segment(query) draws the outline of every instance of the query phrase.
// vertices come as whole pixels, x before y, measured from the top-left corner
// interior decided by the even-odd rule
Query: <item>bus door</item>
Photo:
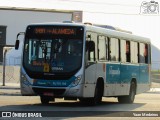
[[[83,96],[92,97],[94,96],[94,92],[95,86],[94,86],[96,79],[96,75],[97,67],[96,63],[97,65],[95,58],[96,60],[95,55],[95,42],[91,40],[87,40],[89,41],[86,41],[86,55],[85,59],[86,57],[85,63],[86,61],[85,65],[86,63],[85,68],[86,66],[85,71],[85,83],[88,89],[84,89],[87,91],[83,93],[86,94]]]

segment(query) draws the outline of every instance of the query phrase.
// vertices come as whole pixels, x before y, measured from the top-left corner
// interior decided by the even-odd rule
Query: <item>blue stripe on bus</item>
[[[67,87],[77,78],[74,76],[69,79],[67,80],[47,80],[39,79],[35,80],[35,83],[34,81],[33,86],[37,86],[50,87]]]
[[[129,84],[133,77],[134,78],[137,80],[137,83],[142,83],[140,84],[149,83],[149,79],[148,66],[147,64],[134,65],[124,64],[118,63],[120,64],[107,64],[106,67],[106,82],[109,84],[120,84],[122,83]]]

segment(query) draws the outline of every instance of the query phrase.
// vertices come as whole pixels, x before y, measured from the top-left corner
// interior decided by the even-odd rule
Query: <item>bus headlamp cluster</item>
[[[82,78],[82,75],[78,75],[80,76],[77,76],[75,80],[71,83],[70,87],[74,87],[78,85]]]
[[[21,75],[22,82],[23,81],[27,81],[27,77],[26,79],[25,75]]]
[[[23,84],[28,85],[30,85],[30,83],[27,79],[25,75],[21,75],[21,79]]]

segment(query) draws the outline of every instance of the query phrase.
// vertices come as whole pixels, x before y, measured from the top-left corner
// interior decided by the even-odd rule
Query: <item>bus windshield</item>
[[[23,65],[26,70],[30,76],[34,77],[35,74],[42,74],[46,76],[49,75],[58,75],[73,74],[79,70],[82,65],[82,60],[83,40],[83,28],[81,27],[72,27],[52,26],[42,26],[38,27],[32,26],[34,27],[28,27],[27,30],[25,40],[24,48],[23,61]]]

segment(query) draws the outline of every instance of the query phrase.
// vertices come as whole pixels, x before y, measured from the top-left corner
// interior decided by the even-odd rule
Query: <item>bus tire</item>
[[[79,98],[79,100],[82,104],[87,105],[89,105],[90,101],[90,98]]]
[[[104,90],[104,84],[103,79],[99,79],[97,83],[95,88],[94,97],[88,98],[79,98],[79,101],[83,104],[91,106],[93,106],[101,103]]]
[[[96,85],[95,90],[94,97],[90,99],[90,104],[93,105],[97,105],[101,103],[104,90],[104,84],[103,80],[98,80]]]
[[[40,96],[41,103],[44,104],[48,104],[49,102],[50,100],[51,102],[52,98],[48,96]]]
[[[130,90],[129,95],[125,96],[119,96],[118,99],[119,103],[133,103],[135,98],[136,92],[136,83],[132,81],[130,86]]]

